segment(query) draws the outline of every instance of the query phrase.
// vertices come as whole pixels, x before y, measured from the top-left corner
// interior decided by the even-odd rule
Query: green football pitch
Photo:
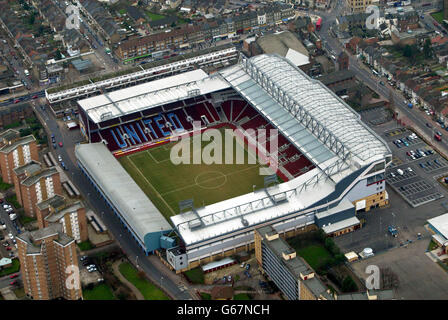
[[[171,160],[171,149],[179,142],[173,142],[119,158],[121,164],[164,216],[170,221],[169,217],[180,213],[179,202],[183,200],[193,199],[196,208],[232,198],[246,193],[253,192],[253,185],[257,189],[264,187],[264,176],[259,174],[260,163],[258,163],[255,152],[246,148],[239,139],[233,139],[233,164],[224,164],[224,154],[229,144],[222,143],[222,164],[205,164],[202,160],[201,164],[193,164],[194,153],[200,152],[202,156],[206,147],[210,148],[216,141],[201,141],[201,148],[193,148],[193,142],[191,138],[185,145],[190,145],[190,164],[174,164]],[[238,147],[244,155],[244,164],[234,164]],[[228,133],[221,127],[220,131],[225,142],[224,136]],[[219,152],[218,143],[213,147]],[[210,152],[211,156],[216,153]]]

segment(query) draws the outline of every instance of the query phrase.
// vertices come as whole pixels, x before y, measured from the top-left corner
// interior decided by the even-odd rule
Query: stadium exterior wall
[[[369,166],[359,169],[336,184],[334,192],[317,202],[312,206],[283,217],[277,218],[273,221],[266,221],[257,225],[253,225],[245,229],[227,233],[213,239],[208,239],[202,242],[186,246],[186,252],[188,259],[189,268],[195,265],[197,261],[213,260],[213,257],[219,257],[224,256],[225,252],[232,252],[237,248],[241,247],[252,248],[254,239],[253,232],[256,228],[272,224],[279,233],[286,233],[290,232],[294,233],[298,230],[312,226],[317,227],[316,222],[315,213],[324,211],[333,208],[345,200],[355,204],[358,199],[371,197],[378,193],[376,184],[372,185],[367,185],[367,178],[379,173],[364,176],[379,162],[375,162]],[[346,218],[354,215],[355,208],[336,213],[333,217],[333,223],[344,220]],[[322,207],[323,204],[327,204],[327,206]]]
[[[102,192],[100,187],[97,184],[91,177],[86,168],[78,161],[78,165],[81,170],[88,179],[90,183],[94,186],[97,191],[101,196],[105,202],[112,210],[132,236],[137,243],[145,253],[147,255],[154,252],[160,248],[160,237],[169,233],[169,231],[164,231],[148,233],[144,236],[144,242],[142,242],[137,235],[133,232],[132,228],[122,217],[120,213],[113,205],[109,200],[106,195]]]

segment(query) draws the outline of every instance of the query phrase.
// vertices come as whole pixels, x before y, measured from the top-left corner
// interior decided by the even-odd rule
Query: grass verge
[[[202,269],[198,268],[195,268],[184,272],[184,274],[191,283],[196,284],[203,284],[204,282],[204,275]]]
[[[12,262],[12,266],[7,268],[2,269],[0,272],[0,277],[4,277],[3,276],[18,272],[20,269],[20,263],[18,259],[13,259]]]
[[[139,275],[136,269],[128,262],[125,262],[119,265],[119,270],[127,280],[133,284],[142,294],[146,300],[169,300],[169,297],[166,296],[165,293],[158,288],[153,284],[143,277]]]
[[[95,286],[93,289],[89,290],[83,290],[83,294],[84,300],[116,300],[116,298],[113,293],[110,287],[106,284],[102,284]]]

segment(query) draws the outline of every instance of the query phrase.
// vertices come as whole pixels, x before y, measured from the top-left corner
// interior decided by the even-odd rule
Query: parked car
[[[246,270],[249,270],[250,269],[250,265],[249,262],[246,266]]]
[[[63,147],[63,143],[61,142],[59,142],[59,147],[63,148],[61,147]]]
[[[14,275],[10,275],[10,279],[14,279],[14,278],[18,277],[18,274],[12,274]]]
[[[19,281],[15,280],[11,282],[10,281],[10,285],[16,285],[19,283],[17,282]]]

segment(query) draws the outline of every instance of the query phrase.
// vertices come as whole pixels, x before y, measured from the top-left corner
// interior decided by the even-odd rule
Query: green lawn
[[[440,12],[432,13],[431,15],[435,20],[441,24],[442,24],[442,23],[444,19],[443,15],[443,11],[438,11]]]
[[[209,293],[201,292],[200,294],[202,298],[202,300],[211,300],[211,295]]]
[[[10,184],[4,182],[0,176],[0,191],[4,191],[10,189],[12,187],[14,186]]]
[[[13,196],[6,198],[6,201],[11,204],[14,208],[19,209],[21,208],[21,205],[18,203],[16,195],[13,195]]]
[[[217,157],[223,164],[206,164],[202,161],[198,164],[193,164],[193,154],[214,154],[213,151],[208,152],[212,146],[217,146],[212,142],[202,142],[202,148],[197,151],[192,146],[194,142],[190,141],[190,152],[190,164],[174,164],[170,159],[170,151],[177,143],[172,143],[149,149],[127,156],[119,158],[120,163],[136,182],[158,209],[166,218],[179,213],[179,201],[193,198],[195,207],[200,207],[242,195],[253,191],[253,184],[258,189],[264,186],[264,176],[259,174],[260,164],[256,162],[256,155],[247,151],[245,147],[234,140],[233,145],[233,163],[236,162],[236,153],[241,152],[244,156],[243,164],[226,164],[224,158],[226,154],[225,145],[214,150],[218,155],[221,151],[222,156]],[[226,134],[224,129],[220,129],[223,141]],[[177,158],[183,154],[179,151]],[[188,146],[188,142],[184,145]]]
[[[19,215],[19,220],[22,225],[25,225],[32,222],[36,221],[36,218],[26,216],[24,213],[23,213]]]
[[[431,240],[428,247],[428,250],[431,251],[437,248],[439,246],[432,240]]]
[[[184,275],[188,278],[191,283],[196,284],[203,284],[204,282],[204,275],[202,269],[199,267],[184,272]]]
[[[163,291],[162,291],[152,283],[145,279],[139,278],[137,270],[128,262],[120,264],[119,270],[127,280],[133,284],[142,294],[146,300],[169,300],[169,296],[168,298]]]
[[[323,246],[317,244],[315,245],[311,245],[297,250],[297,254],[300,256],[315,270],[322,266],[327,260],[332,258],[331,255]]]
[[[127,14],[125,13],[128,11],[124,8],[123,8],[118,11],[121,15]]]
[[[90,241],[89,240],[82,242],[78,243],[78,247],[79,247],[81,251],[86,251],[91,249],[94,248],[94,247]]]
[[[234,300],[250,300],[252,299],[248,296],[249,295],[245,293],[242,293],[234,295]]]
[[[150,12],[146,12],[147,16],[149,17],[151,21],[156,21],[164,18],[166,16]]]
[[[110,287],[106,284],[100,284],[90,290],[83,290],[83,296],[84,300],[116,300],[116,299]]]
[[[0,273],[0,277],[4,277],[3,276],[18,272],[20,269],[20,263],[18,259],[13,259],[12,262],[12,266],[1,270]]]

